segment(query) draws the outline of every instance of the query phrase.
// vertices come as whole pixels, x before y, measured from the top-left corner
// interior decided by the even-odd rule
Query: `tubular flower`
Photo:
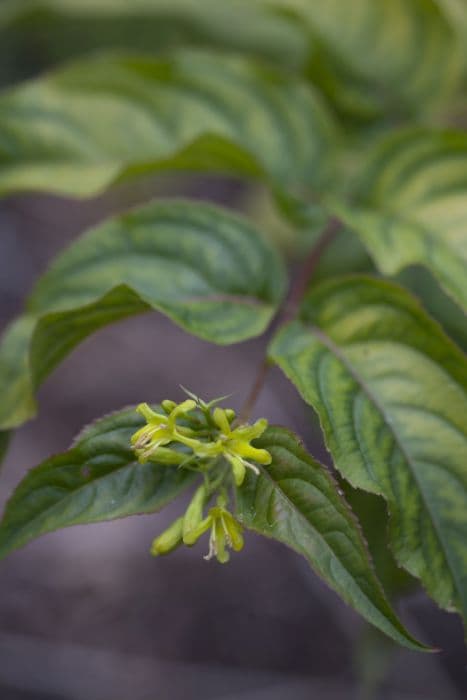
[[[242,484],[245,476],[246,468],[249,468],[257,474],[259,473],[258,467],[249,460],[266,465],[271,463],[271,454],[266,450],[253,447],[250,443],[253,439],[260,437],[269,425],[266,419],[260,419],[252,425],[242,425],[232,430],[229,420],[224,409],[217,407],[213,413],[213,419],[221,432],[215,446],[219,446],[219,451],[231,464],[235,481],[238,487]]]
[[[183,539],[184,543],[190,546],[194,544],[207,530],[211,530],[209,542],[209,552],[204,558],[208,561],[215,556],[220,563],[225,563],[229,561],[230,556],[227,547],[231,548],[235,551],[239,551],[243,548],[244,544],[241,525],[237,522],[231,513],[225,508],[223,499],[218,499],[218,504],[210,509],[206,518],[202,520],[195,526],[189,530],[184,529]]]
[[[137,431],[131,438],[132,445],[141,463],[146,462],[157,449],[172,442],[178,442],[186,445],[194,449],[200,443],[192,438],[193,433],[191,429],[176,424],[177,417],[185,414],[197,407],[194,400],[189,399],[179,404],[170,404],[167,408],[168,414],[163,414],[153,411],[146,402],[139,404],[136,409],[146,420],[147,424]]]

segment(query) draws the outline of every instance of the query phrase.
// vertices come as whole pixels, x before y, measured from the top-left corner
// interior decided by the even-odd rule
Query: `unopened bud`
[[[181,517],[176,520],[160,535],[153,541],[151,548],[151,554],[154,556],[163,555],[172,551],[182,542],[183,526],[183,517]]]
[[[171,412],[177,405],[174,401],[166,399],[162,401],[161,405],[164,411],[168,416]]]

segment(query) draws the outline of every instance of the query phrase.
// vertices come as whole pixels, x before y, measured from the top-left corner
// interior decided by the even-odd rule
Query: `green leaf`
[[[327,444],[337,468],[353,486],[384,496],[388,503],[390,518],[389,540],[397,561],[413,575],[420,578],[427,591],[441,607],[467,615],[467,364],[463,354],[422,310],[416,300],[398,286],[378,280],[355,277],[327,283],[313,290],[303,303],[300,319],[289,324],[274,338],[269,354],[297,387],[305,400],[318,411]]]
[[[398,115],[422,114],[425,121],[430,111],[435,111],[459,86],[462,70],[462,45],[449,20],[433,0],[365,0],[313,2],[306,0],[288,0],[282,3],[277,0],[263,0],[266,4],[284,6],[296,12],[308,26],[316,41],[314,55],[310,69],[312,78],[344,112],[356,117],[370,118],[384,115],[389,110]]]
[[[245,484],[238,490],[238,516],[246,527],[266,536],[279,540],[304,556],[313,568],[341,597],[367,620],[404,646],[417,650],[424,649],[405,629],[393,612],[374,573],[369,555],[356,520],[327,470],[304,451],[297,436],[285,429],[273,427],[269,429],[254,445],[268,450],[273,458],[270,465],[261,467],[258,477],[249,470]]]
[[[361,237],[383,274],[392,275],[410,264],[422,264],[430,269],[450,296],[463,307],[467,309],[467,134],[458,132],[432,132],[424,130],[409,130],[386,138],[371,158],[359,190],[360,195],[356,205],[335,204],[334,211]]]
[[[0,57],[2,61],[11,59],[12,52],[20,64],[12,67],[17,71],[25,69],[26,58],[34,62],[34,69],[64,60],[68,57],[104,48],[134,49],[160,53],[175,46],[203,46],[249,53],[295,67],[303,65],[309,52],[306,34],[298,24],[292,24],[288,18],[275,14],[269,9],[247,0],[203,0],[199,2],[191,0],[134,0],[130,2],[114,0],[3,0],[0,4]]]
[[[157,512],[190,486],[196,476],[192,471],[180,469],[172,463],[138,463],[130,446],[130,437],[145,422],[133,409],[129,408],[100,419],[84,430],[70,450],[49,459],[30,471],[17,488],[7,504],[0,528],[0,558],[43,534],[73,525],[105,521],[136,514]]]
[[[283,294],[285,277],[282,263],[274,251],[247,221],[225,210],[205,204],[172,200],[148,205],[102,224],[79,239],[61,255],[39,281],[29,300],[27,313],[10,327],[0,347],[0,385],[2,389],[2,401],[0,405],[0,428],[15,427],[35,413],[34,391],[58,363],[83,339],[106,324],[143,311],[154,309],[162,312],[190,333],[214,343],[230,344],[258,335],[266,328]]]
[[[21,190],[48,190],[73,196],[89,196],[124,178],[167,168],[217,169],[270,180],[280,187],[298,187],[323,182],[329,177],[328,167],[335,135],[330,118],[312,87],[290,75],[243,58],[198,51],[179,51],[164,59],[139,56],[104,55],[77,62],[60,71],[6,92],[0,98],[0,194]]]

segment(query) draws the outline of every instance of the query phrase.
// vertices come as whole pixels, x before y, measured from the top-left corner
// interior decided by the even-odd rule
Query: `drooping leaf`
[[[176,52],[164,59],[139,56],[104,55],[77,62],[60,71],[6,92],[0,98],[0,194],[20,190],[49,190],[77,197],[94,194],[122,178],[166,168],[223,170],[272,180],[279,187],[309,186],[327,180],[334,133],[330,118],[312,87],[287,73],[255,63],[242,57],[188,50]]]
[[[462,49],[460,41],[448,18],[434,0],[367,0],[312,2],[304,0],[261,0],[265,4],[294,11],[309,28],[315,40],[315,51],[310,70],[312,78],[347,115],[368,118],[382,116],[387,112],[405,116],[423,113],[425,121],[430,111],[444,104],[446,100],[459,86],[462,73]]]
[[[219,208],[199,203],[172,200],[148,205],[102,224],[73,243],[40,279],[28,302],[27,313],[9,328],[0,347],[0,384],[2,388],[2,400],[0,404],[0,427],[5,428],[19,425],[35,413],[34,392],[51,370],[84,338],[106,324],[140,312],[156,308],[189,332],[214,343],[229,344],[260,334],[268,324],[282,296],[284,288],[284,267],[274,251],[247,221]]]
[[[401,644],[413,649],[423,648],[405,629],[395,615],[387,601],[373,569],[369,555],[356,520],[326,469],[305,452],[296,435],[283,428],[272,427],[254,444],[268,450],[272,457],[271,465],[263,466],[258,476],[249,470],[246,482],[237,490],[238,502],[238,516],[246,527],[266,536],[279,540],[304,556],[316,572],[350,605],[366,619]]]
[[[49,459],[30,471],[17,488],[8,502],[0,526],[0,558],[43,534],[73,525],[105,521],[136,514],[156,512],[173,500],[192,483],[196,474],[192,471],[180,469],[172,462],[139,464],[130,445],[130,437],[145,422],[133,409],[129,408],[102,418],[84,430],[70,450]]]
[[[16,57],[15,71],[23,71],[33,65],[34,70],[77,55],[104,48],[132,49],[141,51],[160,52],[179,46],[201,46],[232,50],[256,55],[294,67],[304,65],[308,52],[308,41],[301,27],[284,16],[274,14],[270,9],[248,0],[203,0],[199,3],[195,0],[111,0],[3,0],[0,4],[0,57],[3,62]]]
[[[352,485],[383,496],[387,500],[390,516],[389,540],[397,561],[422,582],[428,592],[442,608],[458,611],[467,618],[467,364],[463,354],[425,313],[410,294],[393,284],[368,278],[354,277],[327,283],[313,290],[303,303],[300,319],[289,324],[273,340],[269,353],[297,387],[305,400],[318,412],[328,446],[337,468]]]
[[[391,276],[410,264],[422,264],[433,272],[443,287],[458,304],[467,309],[467,134],[459,132],[432,132],[424,130],[411,130],[389,136],[377,149],[367,168],[359,190],[360,196],[355,205],[336,205],[335,210],[344,221],[359,234],[382,272]]]

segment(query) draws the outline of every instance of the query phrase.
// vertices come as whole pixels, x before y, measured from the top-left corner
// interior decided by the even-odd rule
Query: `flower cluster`
[[[241,425],[232,429],[235,414],[234,410],[217,407],[211,412],[209,404],[199,404],[193,399],[188,399],[179,404],[169,401],[162,402],[163,413],[154,412],[146,403],[139,404],[136,410],[146,419],[146,424],[132,436],[131,441],[140,462],[151,460],[157,461],[158,449],[171,443],[182,445],[190,450],[189,455],[204,460],[212,460],[223,456],[230,463],[236,486],[243,484],[247,467],[258,474],[258,469],[255,463],[266,465],[272,461],[268,450],[252,447],[251,441],[261,436],[269,425],[265,419],[260,419],[252,425]],[[200,416],[192,414],[202,408]],[[190,427],[197,423],[197,428]]]
[[[263,418],[252,424],[235,425],[236,417],[234,410],[214,407],[219,399],[208,404],[191,394],[190,398],[178,404],[168,400],[162,401],[160,413],[145,403],[140,404],[136,410],[145,418],[146,424],[134,433],[131,439],[132,446],[140,462],[152,461],[165,464],[176,464],[199,471],[203,476],[203,484],[196,490],[184,516],[179,518],[153,542],[151,552],[155,555],[166,554],[182,544],[192,546],[206,532],[210,529],[209,550],[206,559],[216,558],[222,564],[229,560],[228,548],[238,551],[243,548],[242,526],[227,508],[227,493],[233,481],[238,488],[243,484],[247,468],[259,475],[258,464],[266,465],[271,463],[271,455],[267,450],[255,447],[250,443],[263,434],[269,424]],[[217,490],[219,494],[215,505],[204,511]]]

